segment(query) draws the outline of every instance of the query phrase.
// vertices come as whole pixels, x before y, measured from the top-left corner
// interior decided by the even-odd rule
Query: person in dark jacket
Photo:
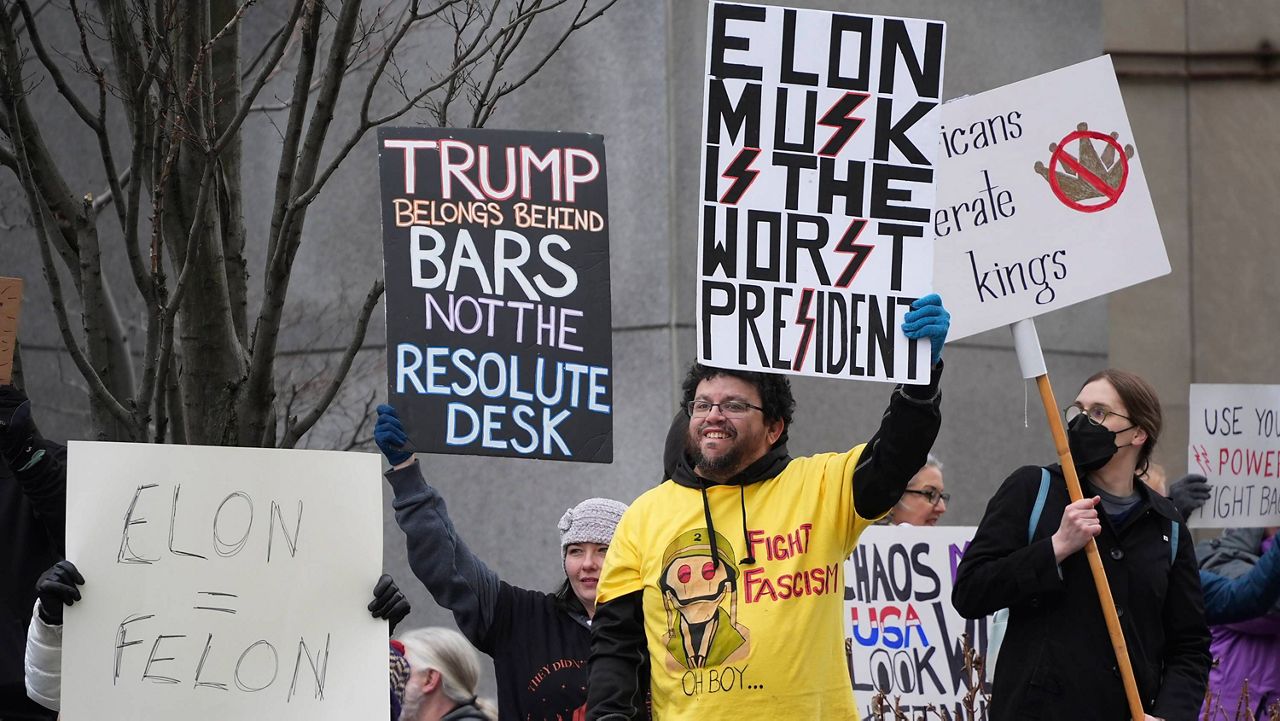
[[[558,524],[566,580],[554,594],[516,587],[504,581],[471,552],[458,535],[448,515],[443,497],[425,481],[406,432],[391,405],[380,405],[374,439],[393,467],[385,474],[393,489],[396,518],[407,539],[409,565],[439,605],[451,610],[460,630],[473,645],[493,658],[501,718],[528,721],[580,719],[587,696],[587,660],[590,649],[590,628],[596,609],[596,584],[615,528],[627,506],[611,499],[591,498],[566,511]]]
[[[410,671],[405,690],[400,721],[494,721],[497,717],[496,710],[488,700],[476,698],[480,667],[475,651],[462,635],[450,629],[438,627],[427,627],[408,631],[400,639]]]
[[[1203,698],[1209,669],[1208,635],[1192,539],[1174,505],[1137,478],[1146,467],[1162,426],[1161,406],[1151,385],[1132,373],[1108,368],[1088,379],[1067,411],[1069,445],[1086,497],[1072,504],[1059,466],[1049,466],[1050,479],[1037,524],[1030,528],[1043,470],[1030,465],[1016,470],[994,495],[960,564],[952,595],[953,605],[964,617],[977,619],[1007,606],[1009,620],[994,678],[989,719],[1128,719],[1130,711],[1083,547],[1095,538],[1104,564],[1147,719],[1194,721]]]
[[[11,385],[0,386],[0,565],[0,669],[0,718],[6,721],[51,720],[55,715],[28,699],[25,691],[23,661],[28,625],[36,595],[35,585],[42,572],[61,557],[65,527],[65,447],[42,438],[35,424],[27,395]]]
[[[620,523],[601,579],[592,643],[587,718],[612,721],[642,717],[646,690],[651,696],[653,717],[665,720],[856,719],[856,708],[845,661],[843,564],[864,529],[891,509],[925,461],[940,426],[941,353],[950,317],[935,293],[915,301],[901,328],[908,337],[931,340],[932,369],[927,383],[897,386],[871,440],[840,452],[792,458],[786,445],[795,402],[786,376],[693,364],[683,383],[683,408],[669,427],[664,464],[666,480],[637,498]]]

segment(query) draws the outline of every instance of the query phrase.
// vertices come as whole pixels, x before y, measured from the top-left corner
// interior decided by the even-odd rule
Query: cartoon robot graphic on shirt
[[[668,633],[662,639],[668,651],[667,666],[673,671],[717,666],[744,659],[750,651],[750,631],[737,620],[739,571],[732,546],[721,534],[698,528],[680,534],[665,549],[659,583],[666,615]],[[713,549],[711,532],[716,540]]]

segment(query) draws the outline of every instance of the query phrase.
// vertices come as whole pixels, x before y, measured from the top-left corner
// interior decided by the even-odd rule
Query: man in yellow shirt
[[[843,652],[843,564],[863,529],[892,508],[915,473],[923,466],[940,426],[940,355],[950,318],[936,294],[917,300],[902,324],[907,337],[931,339],[934,361],[928,385],[896,387],[877,433],[868,442],[845,452],[792,458],[785,443],[795,404],[786,376],[693,365],[683,385],[685,413],[677,415],[668,434],[665,465],[668,480],[642,495],[626,512],[615,533],[598,588],[588,689],[588,720],[643,719],[649,691],[653,717],[660,720],[857,719],[857,714]]]

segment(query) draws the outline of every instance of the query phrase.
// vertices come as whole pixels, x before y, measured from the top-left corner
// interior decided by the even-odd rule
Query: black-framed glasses
[[[1076,418],[1083,415],[1092,423],[1099,426],[1104,425],[1105,420],[1111,416],[1116,416],[1132,423],[1134,422],[1128,417],[1099,405],[1094,405],[1087,409],[1082,408],[1077,405],[1072,405],[1063,410],[1065,420],[1069,424]]]
[[[721,414],[727,417],[736,418],[746,416],[750,410],[755,410],[763,412],[764,408],[739,400],[732,400],[719,403],[714,403],[704,400],[695,399],[688,402],[685,409],[691,417],[706,417],[714,407],[719,407]]]
[[[952,494],[944,492],[940,492],[932,488],[924,489],[905,489],[903,493],[910,493],[924,496],[931,505],[936,505],[938,501],[949,502]]]

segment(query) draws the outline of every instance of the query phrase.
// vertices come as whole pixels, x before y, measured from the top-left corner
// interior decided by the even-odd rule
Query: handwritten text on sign
[[[961,638],[964,633],[979,655],[987,655],[989,619],[967,621],[950,605],[956,569],[976,529],[972,527],[945,527],[875,526],[866,530],[845,566],[846,631],[850,672],[862,718],[878,718],[872,712],[872,698],[881,691],[889,704],[896,698],[910,719],[924,718],[929,704],[948,713],[950,718],[967,718],[962,703],[969,690]],[[976,701],[980,719],[986,719],[985,700]]]
[[[603,139],[588,134],[384,127],[379,132],[391,404],[396,405],[419,451],[603,462],[612,460],[612,361],[606,189]]]
[[[1190,389],[1190,411],[1188,471],[1205,475],[1212,487],[1212,496],[1207,503],[1190,516],[1189,525],[1196,527],[1260,527],[1280,525],[1280,385],[1191,384]]]
[[[922,381],[928,377],[929,347],[907,339],[898,327],[911,302],[930,291],[933,241],[927,229],[932,211],[945,26],[936,22],[715,2],[710,7],[705,85],[698,300],[699,359],[711,365],[831,377]]]
[[[84,600],[66,610],[63,662],[62,707],[66,719],[341,719],[387,717],[386,623],[372,618],[366,609],[380,571],[382,527],[379,459],[375,455],[337,452],[73,442],[69,445],[67,553],[85,577]]]

